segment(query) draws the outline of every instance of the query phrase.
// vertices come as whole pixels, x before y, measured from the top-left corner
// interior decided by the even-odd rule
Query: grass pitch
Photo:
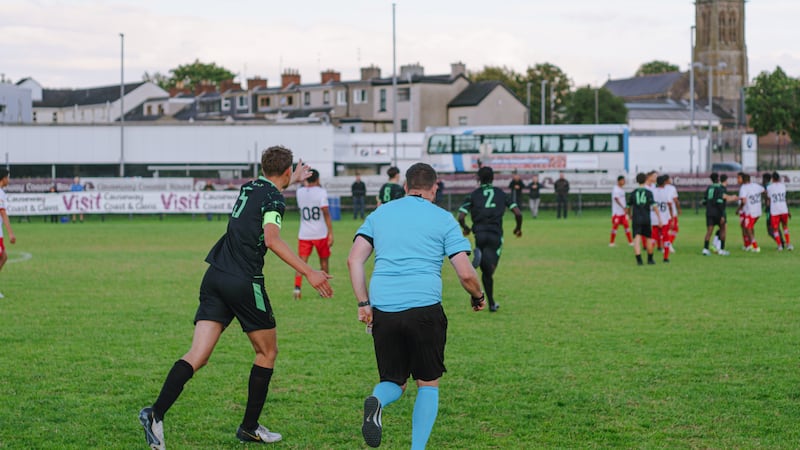
[[[760,222],[756,231],[764,250],[759,254],[743,253],[738,238],[729,239],[730,257],[700,256],[705,217],[685,211],[671,264],[639,267],[621,234],[616,248],[608,248],[609,216],[604,209],[558,222],[550,210],[534,221],[526,217],[520,240],[509,233],[514,220],[507,216],[506,243],[496,278],[496,296],[501,306],[499,313],[473,313],[448,263],[444,268],[444,306],[450,320],[447,372],[441,381],[440,412],[428,448],[470,449],[593,448],[797,448],[800,442],[800,397],[797,379],[800,342],[798,254],[776,253]],[[189,347],[199,284],[206,266],[202,259],[225,229],[225,221],[198,217],[112,217],[80,224],[49,224],[36,217],[29,223],[13,223],[19,243],[7,246],[12,260],[0,274],[0,371],[0,448],[146,448],[136,414],[155,399],[169,368]],[[274,448],[313,449],[366,448],[360,435],[362,401],[377,380],[371,340],[358,320],[344,261],[357,223],[346,217],[334,224],[336,241],[331,264],[335,296],[331,299],[316,298],[306,283],[303,301],[292,301],[293,272],[270,253],[266,266],[267,289],[277,316],[280,353],[261,423],[285,436]],[[235,321],[221,340],[209,364],[192,379],[164,422],[168,448],[241,448],[234,435],[243,413],[252,349]],[[414,386],[384,413],[384,449],[409,448]],[[296,213],[288,213],[282,237],[294,247],[298,222]]]

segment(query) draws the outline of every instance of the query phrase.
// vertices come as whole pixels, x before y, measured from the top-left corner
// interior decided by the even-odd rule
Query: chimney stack
[[[451,78],[455,78],[460,75],[465,75],[466,77],[466,65],[462,62],[451,63]]]
[[[341,77],[340,73],[329,68],[328,70],[321,72],[321,84],[325,84],[331,82],[341,82]]]
[[[408,76],[415,77],[420,77],[424,75],[424,68],[418,63],[410,64],[401,66],[399,78],[404,80],[410,77]]]
[[[284,89],[292,84],[300,85],[301,79],[298,69],[285,69],[281,76],[281,88]]]
[[[247,89],[250,91],[254,90],[257,88],[267,88],[267,79],[263,79],[259,77],[254,77],[256,78],[247,79]]]
[[[368,67],[361,68],[361,81],[368,81],[372,79],[381,78],[381,69],[373,64]]]

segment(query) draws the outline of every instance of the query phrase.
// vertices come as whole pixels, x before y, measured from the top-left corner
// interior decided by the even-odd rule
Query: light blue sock
[[[413,411],[412,426],[412,443],[411,450],[424,450],[428,440],[432,431],[438,413],[439,393],[438,387],[428,386],[419,387]]]
[[[376,397],[380,402],[382,408],[385,407],[399,399],[403,392],[402,388],[397,384],[390,382],[381,382],[374,387],[372,395]]]

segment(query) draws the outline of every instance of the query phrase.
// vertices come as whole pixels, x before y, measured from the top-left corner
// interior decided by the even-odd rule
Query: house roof
[[[459,78],[466,78],[462,73],[453,78],[450,74],[440,75],[431,75],[429,76],[416,74],[411,76],[411,83],[418,83],[441,84],[449,84]],[[372,85],[391,85],[393,82],[391,77],[385,77],[383,78],[378,78],[370,80]],[[397,76],[397,84],[408,83],[408,79],[409,78]]]
[[[608,89],[611,93],[618,97],[627,98],[649,96],[667,96],[672,86],[684,76],[681,72],[670,72],[668,73],[656,74],[616,80],[609,80],[604,84],[604,88]]]
[[[656,120],[687,121],[691,121],[691,109],[684,103],[675,101],[668,99],[660,99],[658,100],[626,102],[625,105],[628,110],[628,116],[629,120]],[[721,118],[717,115],[711,115],[705,110],[700,108],[700,105],[696,105],[694,119],[699,124],[710,120],[718,120]]]
[[[455,107],[478,106],[496,87],[504,85],[499,81],[481,81],[470,84],[448,103],[448,107]]]
[[[42,89],[42,101],[33,102],[35,107],[67,107],[75,105],[91,105],[100,104],[117,101],[120,97],[120,85],[113,85],[101,87],[84,89]],[[130,93],[147,82],[141,82],[125,84],[124,89],[125,94]]]

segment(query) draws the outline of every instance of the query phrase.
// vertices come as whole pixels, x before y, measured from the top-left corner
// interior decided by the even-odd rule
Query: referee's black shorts
[[[372,333],[379,374],[381,381],[390,381],[399,385],[405,384],[410,375],[415,380],[432,381],[441,377],[446,370],[444,363],[444,353],[446,341],[447,319],[441,303],[429,306],[414,308],[399,312],[383,312],[373,307],[373,324]]]
[[[200,286],[199,304],[194,321],[207,320],[222,323],[224,327],[228,326],[234,317],[238,319],[243,331],[247,332],[264,329],[272,329],[276,327],[275,320],[269,299],[265,290],[263,278],[249,280],[232,275],[209,266]]]

